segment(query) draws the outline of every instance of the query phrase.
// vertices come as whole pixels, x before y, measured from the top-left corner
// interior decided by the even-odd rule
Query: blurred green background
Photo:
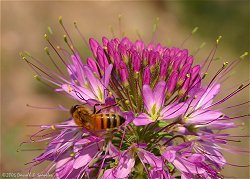
[[[42,36],[47,32],[47,26],[51,27],[56,38],[63,44],[63,32],[58,23],[58,16],[63,16],[64,23],[71,35],[82,56],[86,58],[89,52],[74,28],[73,22],[77,21],[80,30],[86,38],[93,37],[100,41],[102,36],[112,37],[111,26],[116,36],[119,36],[118,15],[122,14],[121,28],[125,35],[134,40],[138,39],[137,30],[146,42],[151,41],[153,25],[157,16],[160,19],[155,41],[166,45],[178,47],[191,32],[194,27],[199,26],[199,31],[186,42],[184,47],[193,52],[199,47],[202,42],[206,42],[206,46],[195,56],[197,63],[205,59],[214,45],[215,41],[219,35],[223,35],[216,56],[221,58],[215,61],[212,66],[208,77],[211,79],[214,73],[224,61],[231,61],[237,58],[249,49],[249,1],[195,1],[170,1],[106,2],[102,1],[88,2],[61,2],[37,1],[21,2],[15,1],[9,2],[1,1],[1,126],[1,172],[16,172],[25,169],[24,163],[28,162],[42,151],[30,151],[16,152],[19,144],[29,138],[27,137],[39,129],[26,126],[32,124],[50,124],[67,119],[68,113],[51,110],[39,110],[26,107],[26,104],[55,107],[59,104],[69,107],[75,102],[55,93],[32,78],[34,74],[27,65],[18,56],[19,51],[27,50],[34,56],[47,63],[48,59],[42,49],[47,45]],[[249,79],[249,60],[245,59],[236,69],[236,72],[232,78],[224,83],[222,93],[218,98],[224,96],[233,90],[233,86]],[[249,167],[234,167],[227,165],[222,173],[227,177],[234,176],[241,178],[249,178]],[[230,154],[225,153],[226,157],[230,163],[241,165],[249,165],[249,155]],[[241,119],[238,124],[246,123],[237,129],[228,131],[235,135],[249,135],[249,122]],[[248,89],[227,102],[228,106],[249,100]],[[233,116],[249,113],[247,104],[238,110],[230,111]],[[249,148],[249,138],[242,138],[242,142],[234,145]],[[23,146],[28,149],[34,146]]]

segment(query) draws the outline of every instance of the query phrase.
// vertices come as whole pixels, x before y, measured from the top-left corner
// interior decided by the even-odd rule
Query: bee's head
[[[75,105],[71,107],[70,112],[72,116],[74,112],[78,109],[80,105]]]
[[[90,115],[90,111],[88,110],[89,109],[81,105],[74,105],[76,106],[72,106],[70,110],[71,115],[73,116],[74,114],[83,115]]]
[[[74,107],[73,105],[70,111],[71,114],[73,119],[74,119],[75,123],[79,126],[84,126],[85,128],[85,125],[89,125],[89,123],[91,115],[90,111],[87,109],[89,108],[87,108],[82,105],[75,105]]]

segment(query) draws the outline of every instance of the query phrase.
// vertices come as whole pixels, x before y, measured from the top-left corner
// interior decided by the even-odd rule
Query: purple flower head
[[[89,41],[89,50],[93,55],[83,58],[82,52],[77,51],[71,39],[65,35],[65,42],[70,49],[56,48],[49,36],[45,35],[47,40],[59,58],[54,60],[46,47],[47,53],[56,70],[52,70],[39,61],[26,54],[21,54],[22,58],[29,64],[36,74],[35,78],[53,88],[55,92],[68,96],[77,104],[69,109],[60,105],[58,109],[69,113],[70,117],[66,120],[55,124],[41,125],[39,131],[31,136],[29,141],[23,143],[45,142],[45,148],[40,155],[36,157],[29,163],[29,171],[39,164],[50,163],[43,171],[53,173],[53,178],[101,178],[105,179],[128,178],[172,179],[177,178],[224,178],[220,170],[230,164],[221,152],[250,152],[246,150],[241,150],[231,146],[230,142],[237,141],[235,136],[229,134],[228,130],[239,126],[235,121],[242,118],[249,117],[249,115],[231,116],[229,110],[248,104],[247,102],[225,107],[225,102],[249,86],[249,84],[242,84],[231,92],[223,91],[221,84],[227,79],[227,75],[240,61],[236,60],[230,64],[225,62],[208,82],[203,82],[214,57],[209,56],[203,63],[194,65],[196,56],[190,55],[189,50],[175,47],[167,47],[158,43],[145,43],[141,40],[132,41],[127,37],[110,39],[103,37],[101,43],[91,37]],[[65,69],[60,69],[61,65],[64,65]]]

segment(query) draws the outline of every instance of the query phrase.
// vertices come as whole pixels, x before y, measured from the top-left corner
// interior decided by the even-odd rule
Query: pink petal
[[[143,85],[143,95],[144,105],[146,109],[148,112],[151,111],[152,108],[154,104],[154,97],[153,92],[150,86],[148,85]]]
[[[159,169],[162,169],[163,165],[163,160],[162,160],[158,157],[154,155],[154,154],[142,149],[140,149],[138,155],[141,161],[144,163],[150,164],[150,165]]]
[[[113,156],[117,156],[119,154],[119,150],[111,143],[109,143],[109,148],[108,146],[109,151],[109,155],[115,157]]]
[[[77,169],[86,165],[91,161],[98,151],[99,148],[98,147],[97,143],[93,143],[95,144],[90,145],[83,149],[82,150],[80,153],[80,155],[76,158],[74,163],[73,166],[74,169]]]
[[[156,111],[159,111],[160,109],[163,105],[165,97],[166,87],[166,82],[164,81],[160,81],[156,86],[154,89],[153,96],[154,96],[154,100],[156,105]]]
[[[170,162],[173,162],[176,156],[176,151],[172,150],[168,150],[162,154],[164,158]]]
[[[104,87],[108,87],[109,82],[112,70],[113,66],[111,63],[107,68],[104,73],[104,76],[102,78],[102,82],[104,86]]]
[[[183,159],[181,158],[175,160],[174,159],[173,164],[179,171],[188,173],[197,174],[201,174],[205,172],[206,171],[202,168],[198,167],[194,164],[192,162],[188,161],[188,158]]]
[[[72,159],[72,157],[67,157],[69,158],[65,158],[61,160],[56,163],[56,168],[59,168],[66,164],[68,161]]]
[[[204,151],[206,152],[205,155],[206,157],[216,164],[221,167],[225,165],[226,164],[226,160],[225,159],[220,151],[215,149],[214,147],[216,146],[210,143],[211,147],[205,146],[204,147]]]
[[[130,153],[130,151],[129,151],[125,153],[124,153],[121,157],[119,161],[119,163],[116,169],[115,176],[118,178],[125,178],[130,174],[132,169],[133,169],[135,163],[135,159],[133,157]]]
[[[102,179],[116,179],[116,176],[115,178],[113,174],[114,170],[115,169],[107,169],[106,171],[105,169],[104,175],[103,173]]]
[[[69,94],[75,99],[79,101],[84,103],[87,101],[84,101],[90,99],[95,98],[94,94],[92,92],[85,88],[72,86],[67,84],[63,84],[61,87],[63,90]]]
[[[60,164],[56,166],[56,176],[59,178],[64,178],[65,175],[69,175],[73,170],[72,166],[74,161],[74,160],[63,159],[65,160],[61,161],[61,163],[58,163]]]
[[[186,122],[188,123],[195,124],[205,125],[213,122],[214,121],[218,120],[223,114],[223,113],[216,111],[209,111],[203,110],[199,110],[195,112],[189,116]]]
[[[205,108],[211,105],[213,98],[219,93],[220,89],[220,84],[214,84],[212,87],[208,88],[204,94],[200,99],[198,105],[197,103],[196,109],[197,109],[202,106],[204,106],[201,108]]]
[[[105,84],[101,84],[100,80],[94,76],[93,72],[92,72],[88,66],[84,66],[85,74],[87,78],[91,88],[91,91],[93,91],[97,99],[100,95],[100,92],[103,92],[103,87],[104,89],[103,85]]]
[[[150,117],[151,116],[146,115],[148,114],[143,113],[141,114],[134,119],[133,122],[136,126],[146,125],[151,123],[154,122]]]
[[[175,118],[185,113],[187,109],[188,105],[187,107],[187,104],[183,103],[178,103],[180,104],[171,104],[162,109],[161,113],[161,117],[163,120],[166,119],[170,119]]]

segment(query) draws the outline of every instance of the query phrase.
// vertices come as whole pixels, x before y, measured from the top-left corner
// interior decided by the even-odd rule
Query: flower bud
[[[88,65],[94,73],[98,74],[99,72],[98,73],[98,68],[96,62],[91,58],[87,58],[87,63]]]
[[[94,39],[92,38],[89,39],[89,44],[92,52],[95,58],[97,57],[97,53],[98,47],[100,47],[99,43]]]
[[[99,46],[97,50],[97,60],[99,64],[101,69],[104,70],[108,67],[109,63],[107,59],[106,55],[103,49]]]
[[[173,71],[170,77],[169,78],[168,82],[167,83],[167,98],[169,98],[173,93],[175,89],[177,81],[178,76],[178,72],[177,71]]]
[[[143,78],[143,85],[146,85],[144,84],[149,85],[150,83],[150,69],[148,66],[144,69]]]

